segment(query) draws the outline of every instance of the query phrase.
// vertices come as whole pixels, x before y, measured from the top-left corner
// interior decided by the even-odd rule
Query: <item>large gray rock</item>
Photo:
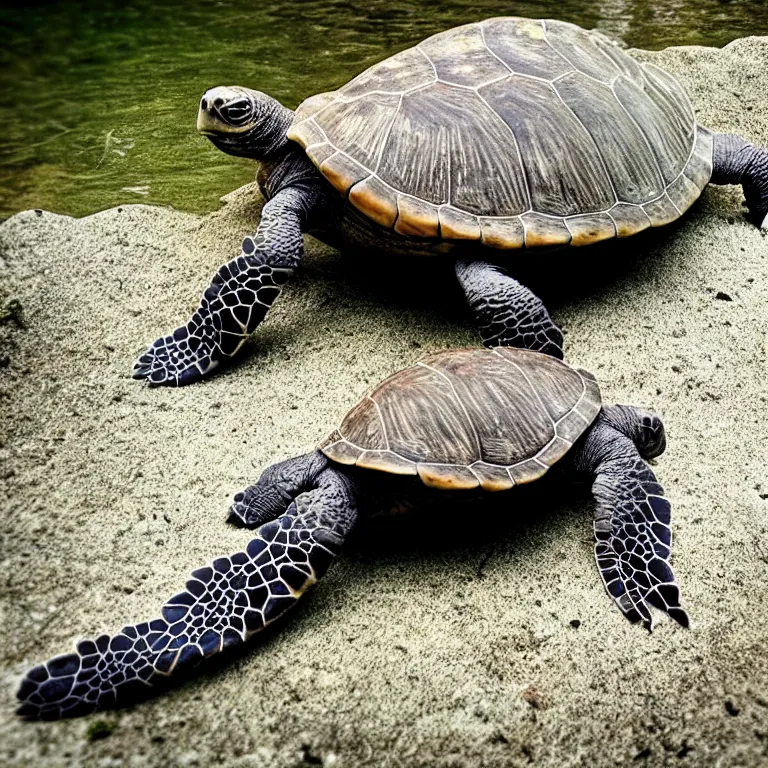
[[[541,498],[510,494],[508,510],[444,527],[418,519],[364,526],[342,559],[284,626],[236,660],[138,708],[53,724],[22,724],[11,714],[17,678],[31,663],[70,649],[72,638],[114,631],[126,621],[152,617],[195,565],[241,548],[250,536],[223,522],[228,500],[269,462],[309,450],[371,384],[430,350],[477,343],[446,263],[419,264],[411,288],[405,288],[407,264],[364,263],[310,243],[306,262],[237,366],[192,388],[151,390],[129,378],[130,364],[144,344],[188,315],[215,266],[231,257],[258,217],[254,186],[236,191],[222,209],[204,218],[146,206],[127,206],[78,220],[29,210],[0,226],[4,301],[17,300],[2,332],[2,602],[0,764],[34,766],[105,765],[360,766],[455,766],[764,765],[768,759],[768,500],[766,322],[768,314],[768,239],[742,218],[739,189],[709,189],[685,221],[634,245],[564,254],[563,265],[579,283],[577,296],[551,293],[556,318],[567,330],[567,359],[597,374],[606,399],[652,406],[665,417],[670,445],[656,469],[673,503],[674,564],[693,624],[690,632],[663,621],[651,635],[625,621],[605,593],[594,567],[591,537],[592,506],[585,491]],[[693,47],[637,54],[674,72],[690,91],[702,123],[768,144],[767,38],[749,38],[719,50]]]

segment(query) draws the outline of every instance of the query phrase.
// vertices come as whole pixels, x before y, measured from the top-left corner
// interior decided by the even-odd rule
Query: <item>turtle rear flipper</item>
[[[163,618],[124,627],[117,635],[79,642],[75,653],[57,657],[32,669],[24,678],[16,695],[21,703],[16,712],[29,720],[53,720],[125,704],[159,683],[193,668],[205,659],[244,641],[293,607],[304,592],[324,575],[358,516],[349,479],[335,469],[326,469],[317,479],[316,487],[296,497],[282,516],[260,526],[245,551],[213,560],[212,564],[194,571],[184,590],[166,602],[161,611]]]
[[[635,442],[647,443],[648,434],[647,424],[650,419],[656,422],[654,445],[664,447],[663,427],[659,418],[625,406],[604,407],[576,458],[576,467],[594,474],[593,493],[598,504],[594,524],[596,561],[605,587],[625,616],[632,622],[642,621],[649,630],[654,627],[649,605],[663,611],[684,627],[689,627],[689,618],[681,606],[679,587],[670,564],[671,549],[670,504],[651,469],[641,457]],[[659,455],[659,447],[648,454]]]

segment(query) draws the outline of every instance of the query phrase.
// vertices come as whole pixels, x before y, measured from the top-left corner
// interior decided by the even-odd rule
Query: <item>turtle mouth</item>
[[[240,125],[234,126],[223,120],[216,114],[200,109],[198,113],[197,126],[198,132],[207,136],[214,135],[218,136],[225,135],[240,135],[247,132],[251,127],[250,123],[245,123]]]
[[[206,130],[208,131],[200,131],[216,148],[226,153],[234,156],[251,157],[249,146],[248,136],[238,132],[233,134],[224,133],[216,131]]]

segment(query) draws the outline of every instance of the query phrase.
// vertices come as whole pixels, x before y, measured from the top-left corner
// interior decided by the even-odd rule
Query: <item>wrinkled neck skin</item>
[[[271,199],[283,189],[290,187],[316,187],[325,186],[323,178],[298,144],[283,137],[284,141],[278,150],[269,156],[261,160],[257,178],[261,190],[267,200]]]
[[[293,118],[293,112],[282,105],[276,100],[270,98],[260,102],[257,123],[246,130],[232,129],[225,131],[216,131],[208,137],[217,148],[230,155],[249,158],[254,160],[270,162],[275,160],[285,153],[289,143],[286,135]]]
[[[260,102],[259,123],[246,132],[218,133],[208,137],[217,148],[230,155],[249,158],[260,163],[257,179],[262,192],[268,200],[276,196],[283,188],[303,186],[308,188],[316,185],[322,178],[300,146],[286,137],[295,113],[274,99],[268,98]]]
[[[333,195],[329,194],[329,185],[307,156],[301,146],[288,139],[286,134],[293,120],[293,112],[275,101],[270,106],[274,113],[268,122],[270,130],[259,137],[259,147],[249,155],[261,163],[256,178],[262,193],[266,200],[271,200],[282,190],[288,188],[301,190],[305,209],[305,225],[308,229],[323,218],[323,212],[333,200]]]

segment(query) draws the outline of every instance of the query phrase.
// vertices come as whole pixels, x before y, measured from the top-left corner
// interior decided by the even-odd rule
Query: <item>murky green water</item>
[[[253,164],[223,155],[195,133],[195,119],[199,96],[211,85],[239,83],[267,91],[292,108],[309,94],[337,87],[369,65],[444,28],[495,15],[554,17],[601,29],[635,47],[656,48],[682,44],[721,45],[748,34],[768,34],[768,3],[764,0],[544,0],[533,2],[394,0],[316,0],[272,2],[253,0],[170,0],[128,0],[124,2],[88,2],[26,3],[24,9],[0,9],[0,218],[32,206],[77,216],[130,201],[169,204],[184,210],[203,211],[216,207],[219,196],[253,178]]]

